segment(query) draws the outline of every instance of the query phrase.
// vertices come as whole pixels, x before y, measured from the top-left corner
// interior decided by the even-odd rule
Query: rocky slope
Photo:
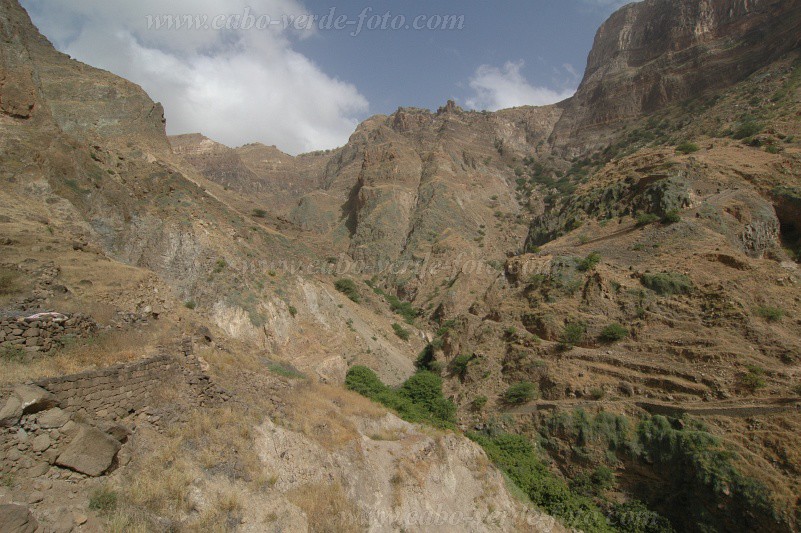
[[[799,525],[799,427],[800,361],[801,148],[801,69],[798,1],[647,1],[625,7],[601,27],[578,95],[560,105],[485,113],[463,111],[451,101],[436,112],[409,107],[364,121],[341,149],[292,157],[260,144],[228,148],[197,134],[165,138],[160,108],[136,86],[60,55],[38,34],[16,2],[0,1],[0,145],[2,190],[0,302],[5,314],[51,310],[92,315],[101,328],[102,351],[83,345],[53,349],[46,358],[26,350],[4,352],[4,384],[147,354],[187,333],[202,343],[201,360],[241,405],[262,407],[221,412],[216,426],[202,409],[174,435],[142,431],[143,454],[118,476],[139,491],[126,492],[125,524],[204,527],[223,519],[230,529],[313,528],[311,516],[327,515],[369,517],[441,504],[448,509],[521,511],[479,450],[460,436],[411,426],[337,389],[349,367],[366,364],[395,386],[421,367],[442,374],[447,395],[458,405],[458,426],[493,438],[511,431],[531,438],[545,467],[571,491],[540,502],[576,526],[575,500],[605,513],[614,527],[624,531],[627,511],[657,521],[655,510],[681,529],[792,531]],[[151,491],[146,479],[165,470],[172,481],[200,480],[174,500]],[[263,482],[240,475],[244,463],[276,469],[270,505],[264,503]],[[475,524],[475,530],[514,527],[509,521]],[[166,452],[150,461],[145,451],[162,447]],[[420,490],[432,491],[442,498],[422,500]],[[180,398],[166,402],[181,412]]]

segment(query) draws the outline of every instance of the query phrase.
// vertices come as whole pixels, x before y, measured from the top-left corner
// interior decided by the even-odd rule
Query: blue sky
[[[294,153],[343,145],[358,123],[372,114],[392,112],[401,105],[435,109],[451,98],[464,108],[492,110],[519,105],[545,105],[569,97],[580,81],[597,27],[625,0],[523,0],[458,2],[439,0],[426,1],[226,0],[73,0],[57,3],[50,0],[21,0],[33,20],[57,48],[86,63],[114,72],[141,85],[154,100],[163,102],[169,134],[199,131],[232,147],[256,140]],[[325,16],[332,10],[354,24],[339,30],[322,28],[317,23],[295,26],[283,23],[307,15]],[[464,17],[461,29],[404,29],[422,15],[423,25],[440,14]],[[154,29],[153,20],[165,21],[164,16],[189,16],[192,21],[205,21],[201,28]],[[403,22],[398,29],[366,29],[370,16],[374,22],[389,12],[386,20]],[[275,21],[260,28],[240,28],[247,14],[254,20]],[[360,15],[366,9],[361,32],[353,36]]]

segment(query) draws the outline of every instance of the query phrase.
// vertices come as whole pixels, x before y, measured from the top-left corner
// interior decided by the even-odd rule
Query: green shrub
[[[641,502],[637,500],[633,500],[626,503],[614,505],[609,515],[610,524],[618,531],[626,533],[673,533],[675,532],[669,520],[655,512],[651,511]]]
[[[539,394],[539,390],[536,384],[529,382],[520,382],[510,386],[503,394],[503,401],[508,404],[513,405],[518,405],[526,403],[537,398]]]
[[[410,330],[406,329],[399,324],[393,322],[392,327],[396,336],[405,341],[408,341],[410,337]]]
[[[697,144],[687,141],[686,141],[677,146],[676,152],[684,154],[689,154],[694,153],[700,150],[699,146]]]
[[[297,308],[291,305],[289,307],[288,305],[288,310],[291,316],[294,317],[297,315]]]
[[[104,487],[94,490],[90,496],[89,505],[89,509],[96,511],[102,514],[107,514],[116,510],[118,501],[118,496],[116,492]]]
[[[449,366],[450,370],[452,374],[461,378],[464,378],[467,372],[469,365],[474,358],[474,355],[464,355],[464,354],[456,357],[452,360]]]
[[[781,148],[777,145],[772,144],[765,147],[765,151],[768,153],[773,154],[778,154],[781,152]]]
[[[597,252],[593,252],[583,259],[578,262],[577,269],[580,271],[585,272],[593,270],[597,266],[601,259],[601,255]]]
[[[475,398],[471,403],[471,408],[475,411],[481,411],[488,401],[487,397],[482,395]]]
[[[600,465],[591,474],[583,473],[576,475],[570,484],[571,489],[584,496],[595,497],[601,496],[604,492],[613,488],[616,484],[616,479],[612,470],[604,465]]]
[[[593,400],[598,401],[602,400],[605,396],[605,391],[601,388],[595,387],[597,388],[592,388],[590,391],[590,396]]]
[[[586,334],[586,325],[582,322],[568,322],[564,328],[560,340],[561,343],[566,346],[575,346],[582,343]]]
[[[693,285],[689,277],[682,274],[666,272],[667,273],[647,274],[643,274],[641,281],[644,286],[663,296],[679,294],[688,294],[692,291]]]
[[[336,290],[342,293],[354,302],[359,303],[361,299],[356,285],[354,281],[346,278],[342,278],[335,282],[335,286]]]
[[[752,391],[755,391],[766,387],[767,385],[764,377],[765,373],[764,369],[755,365],[746,365],[747,372],[741,376],[741,381],[743,386]]]
[[[188,309],[194,310],[197,306],[196,302],[193,300],[188,300],[184,302],[184,306]]]
[[[388,389],[374,371],[364,366],[353,366],[347,371],[345,382],[346,388],[354,391],[366,397],[373,399]]]
[[[525,437],[507,433],[488,434],[484,433],[469,433],[468,437],[481,445],[494,464],[507,475],[509,479],[527,495],[535,505],[563,522],[566,526],[582,530],[586,533],[608,532],[613,531],[609,526],[604,515],[591,499],[573,492],[564,481],[553,474],[538,456],[534,447]]]
[[[662,218],[661,222],[666,225],[673,224],[677,223],[681,221],[681,216],[679,210],[671,210]]]
[[[263,209],[253,209],[252,214],[253,217],[260,218],[264,218],[267,216],[267,212]]]
[[[383,384],[376,374],[368,368],[363,366],[354,366],[347,373],[345,383],[346,387],[391,409],[395,410],[400,417],[407,421],[414,423],[427,423],[440,428],[453,428],[456,418],[456,406],[449,400],[444,397],[442,391],[442,379],[437,375],[428,371],[420,371],[411,377],[398,389],[392,389]]]
[[[225,259],[218,259],[215,264],[215,266],[213,270],[214,273],[219,273],[223,271],[228,265]]]
[[[738,139],[739,140],[749,138],[760,133],[763,129],[762,125],[758,123],[751,119],[747,119],[739,124],[739,125],[734,131],[732,135],[734,139]]]
[[[295,368],[292,364],[269,361],[266,365],[269,371],[275,374],[291,379],[306,379],[306,376]]]
[[[756,309],[755,311],[758,316],[765,319],[769,322],[778,322],[783,318],[785,314],[783,310],[776,307],[764,306]]]
[[[629,336],[629,330],[616,322],[605,327],[601,332],[599,337],[601,341],[610,342],[614,342],[622,340]]]
[[[639,227],[643,227],[654,223],[660,220],[660,218],[658,215],[650,213],[642,213],[636,217],[636,225]]]

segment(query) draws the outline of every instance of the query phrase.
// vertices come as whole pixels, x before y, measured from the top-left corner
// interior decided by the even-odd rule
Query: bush
[[[605,396],[605,391],[601,388],[592,388],[590,391],[590,396],[593,400],[598,401],[602,400]]]
[[[676,152],[684,154],[689,154],[694,153],[700,150],[699,146],[697,144],[687,141],[686,141],[677,146]]]
[[[764,369],[755,365],[746,365],[747,371],[741,378],[741,381],[744,387],[752,391],[755,391],[766,387],[767,385],[764,377],[765,373]]]
[[[353,366],[347,371],[345,382],[346,388],[354,391],[366,397],[373,399],[388,389],[381,381],[375,372],[364,366]]]
[[[187,309],[194,310],[197,306],[196,302],[193,300],[188,300],[184,302],[184,305]]]
[[[89,509],[96,511],[102,514],[108,514],[117,509],[118,498],[117,493],[109,489],[103,487],[98,489],[97,489],[91,494],[89,502]]]
[[[671,210],[662,218],[661,222],[664,224],[673,224],[677,223],[681,221],[681,216],[679,210]]]
[[[650,213],[642,213],[636,217],[636,225],[639,227],[643,227],[654,223],[660,220],[660,218],[658,215]]]
[[[354,281],[350,279],[345,278],[335,281],[335,289],[340,292],[347,296],[351,301],[358,303],[360,302],[360,296],[356,285]]]
[[[763,127],[758,123],[750,119],[742,122],[734,131],[732,135],[734,139],[738,139],[739,140],[748,138],[758,134],[762,131]]]
[[[451,361],[450,366],[450,370],[452,374],[461,378],[464,378],[467,372],[469,364],[473,360],[474,356],[472,355],[459,355]]]
[[[668,273],[645,274],[641,277],[641,281],[644,286],[662,296],[680,294],[688,294],[692,291],[693,285],[689,277],[682,274],[666,272]]]
[[[442,379],[437,375],[428,371],[420,371],[407,380],[399,389],[388,388],[371,369],[363,366],[354,366],[347,373],[345,383],[346,387],[391,409],[395,410],[402,419],[414,423],[427,423],[440,428],[453,428],[456,418],[456,406],[449,400],[444,397],[442,391]]]
[[[783,310],[775,307],[766,306],[764,307],[760,307],[756,309],[756,313],[759,317],[763,318],[769,322],[778,322],[783,318],[785,314]]]
[[[408,341],[410,337],[410,332],[399,324],[393,322],[392,327],[396,336],[405,341]]]
[[[612,531],[604,515],[591,499],[573,492],[563,480],[552,474],[544,462],[540,460],[533,445],[524,437],[507,433],[490,434],[482,433],[469,433],[467,436],[482,446],[493,463],[507,475],[511,481],[525,493],[535,505],[563,522],[566,526],[579,529],[587,533],[605,532]]]
[[[506,390],[503,396],[504,402],[511,405],[518,405],[526,403],[537,398],[539,393],[537,385],[529,382],[521,382],[512,385]]]
[[[475,411],[481,411],[488,401],[487,397],[482,395],[475,398],[471,403],[471,408]]]
[[[610,524],[619,531],[627,533],[673,533],[675,532],[669,520],[662,516],[650,510],[641,502],[634,500],[626,503],[614,505],[609,516]]]
[[[601,332],[600,337],[599,335],[600,340],[607,342],[614,342],[622,340],[629,336],[629,330],[618,323],[614,323],[605,327]]]
[[[560,339],[561,343],[566,346],[574,346],[579,344],[584,340],[586,333],[586,325],[581,322],[568,322],[565,326]]]
[[[264,218],[267,216],[267,212],[263,209],[254,209],[252,212],[252,216],[258,218]]]
[[[585,258],[580,261],[577,266],[577,270],[584,272],[591,271],[597,266],[601,259],[601,255],[596,252],[592,252]]]
[[[792,388],[793,393],[797,395],[801,396],[801,384],[798,384]]]
[[[297,308],[291,305],[289,305],[288,308],[288,310],[291,316],[294,317],[297,315]]]

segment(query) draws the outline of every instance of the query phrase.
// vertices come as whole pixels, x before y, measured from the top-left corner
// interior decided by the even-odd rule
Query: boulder
[[[10,504],[0,505],[0,532],[7,533],[34,533],[39,527],[38,523],[27,507],[20,505]]]
[[[3,407],[0,411],[0,426],[8,427],[16,424],[23,415],[35,413],[54,407],[57,403],[55,397],[47,391],[35,385],[20,385],[15,388]]]
[[[44,429],[55,429],[62,428],[70,419],[70,414],[57,407],[40,413],[37,417],[37,421],[40,427]]]
[[[106,472],[112,464],[121,445],[115,438],[95,428],[88,426],[82,426],[74,438],[56,460],[57,465],[94,477],[99,476]]]

